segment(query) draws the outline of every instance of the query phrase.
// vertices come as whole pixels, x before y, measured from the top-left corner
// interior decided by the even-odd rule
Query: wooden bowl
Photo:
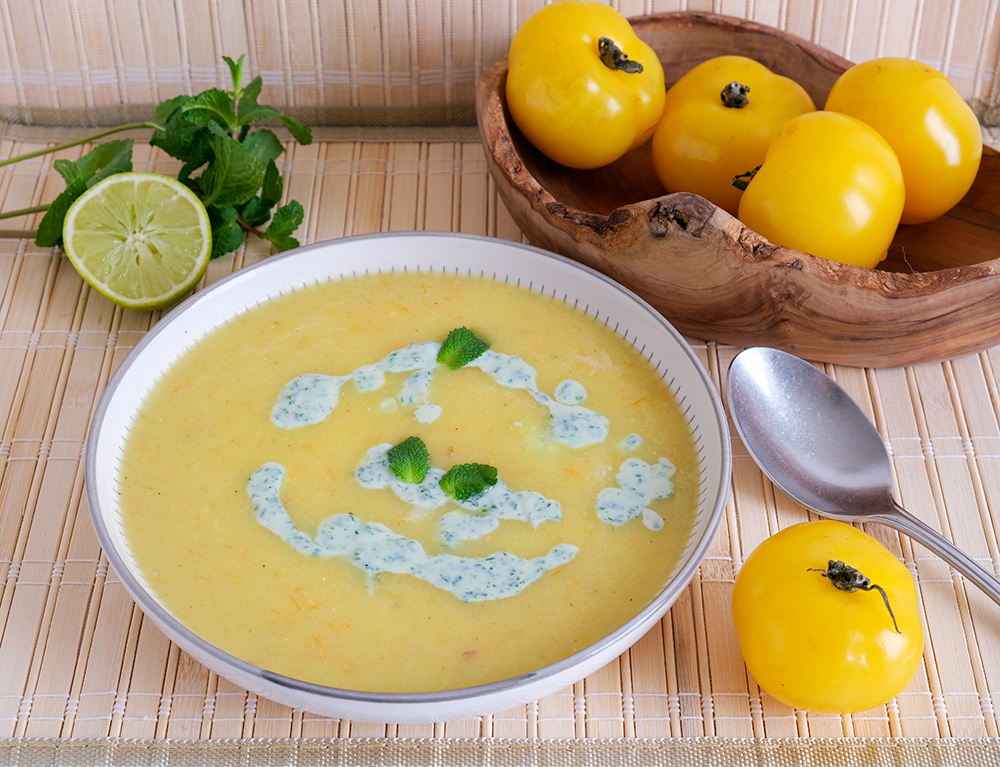
[[[503,96],[508,63],[503,58],[484,73],[477,86],[477,115],[490,171],[505,205],[530,242],[598,269],[644,297],[687,336],[740,346],[763,345],[781,348],[808,359],[869,367],[885,367],[939,360],[981,350],[1000,342],[1000,156],[987,146],[974,187],[953,211],[932,223],[900,227],[887,258],[877,270],[845,265],[774,245],[704,198],[690,193],[667,194],[653,172],[649,143],[607,167],[588,171],[573,170],[550,161],[530,145],[512,121]],[[803,39],[754,22],[699,12],[675,12],[632,18],[637,33],[659,53],[669,86],[694,65],[715,55],[744,54],[801,83],[820,108],[837,77],[851,62]]]

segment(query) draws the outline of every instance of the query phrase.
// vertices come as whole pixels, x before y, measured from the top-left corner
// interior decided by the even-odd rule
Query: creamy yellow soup
[[[667,581],[687,540],[697,503],[699,469],[691,430],[659,373],[626,341],[594,317],[550,296],[488,278],[413,272],[352,277],[311,286],[252,308],[209,333],[167,371],[141,406],[124,449],[119,478],[122,515],[132,553],[156,594],[178,619],[222,650],[274,672],[330,686],[368,691],[413,692],[458,688],[504,679],[562,659],[604,637],[645,607]],[[495,469],[495,482],[460,500],[444,490],[443,474],[465,463]],[[462,327],[489,344],[479,356],[454,370],[436,359],[447,336]],[[389,450],[412,436],[426,446],[427,474],[419,481],[397,477]]]

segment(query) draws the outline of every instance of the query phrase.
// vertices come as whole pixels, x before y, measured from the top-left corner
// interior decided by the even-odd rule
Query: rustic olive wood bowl
[[[1000,154],[987,147],[975,186],[952,212],[932,223],[900,227],[886,260],[876,270],[843,265],[770,243],[714,204],[693,193],[666,193],[654,174],[648,143],[608,167],[590,171],[572,170],[548,160],[530,145],[513,124],[505,102],[506,59],[486,70],[477,85],[477,114],[490,172],[511,215],[533,244],[575,259],[609,275],[645,298],[688,336],[740,346],[765,345],[781,348],[812,360],[882,368],[938,360],[979,351],[1000,341]],[[737,53],[749,56],[802,83],[820,108],[835,80],[851,62],[805,40],[753,22],[705,13],[679,12],[632,18],[636,31],[661,57],[668,87],[693,65],[717,55]]]

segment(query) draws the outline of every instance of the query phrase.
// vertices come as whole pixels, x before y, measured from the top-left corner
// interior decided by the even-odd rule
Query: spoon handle
[[[872,515],[872,519],[879,521],[915,539],[947,562],[986,593],[995,603],[1000,604],[1000,581],[981,566],[964,552],[919,519],[908,512],[893,500],[894,511]]]

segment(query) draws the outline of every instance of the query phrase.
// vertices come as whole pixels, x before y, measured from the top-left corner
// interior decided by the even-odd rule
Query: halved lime
[[[112,174],[82,194],[68,210],[63,227],[63,247],[70,261],[86,282],[107,298],[126,308],[148,310],[168,306],[192,289],[204,273],[211,255],[211,227],[205,207],[192,191],[175,179],[159,174],[135,172]]]

